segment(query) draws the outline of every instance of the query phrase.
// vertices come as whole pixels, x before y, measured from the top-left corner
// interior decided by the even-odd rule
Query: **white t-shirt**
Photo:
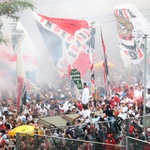
[[[41,104],[36,104],[35,108],[37,109],[41,109]]]
[[[46,104],[48,105],[45,105],[46,109],[48,109],[49,111],[50,107],[50,104]]]
[[[83,114],[83,118],[84,118],[88,117],[87,118],[85,121],[85,123],[89,123],[90,121],[90,115],[91,111],[89,109],[85,109],[87,110],[84,110]]]
[[[62,109],[63,109],[65,113],[69,108],[69,101],[66,101],[63,105]]]
[[[7,107],[3,107],[3,113],[6,111],[8,111],[8,108]]]
[[[150,95],[149,93],[146,97],[146,105],[149,109],[150,107]]]
[[[28,114],[30,113],[30,110],[25,109],[23,112],[24,116],[26,114]]]
[[[134,98],[138,99],[142,97],[142,91],[137,89],[137,90],[134,91]]]
[[[121,111],[118,116],[121,117],[124,121],[127,117],[128,107],[126,106],[125,105],[122,109],[122,113]]]
[[[130,109],[128,112],[130,114],[134,115],[135,117],[135,111],[134,111]]]
[[[100,119],[100,116],[96,117],[98,118],[93,118],[92,120],[92,124],[94,124],[95,128],[95,129],[99,130],[99,126],[98,123]]]
[[[79,109],[79,115],[80,115],[82,116],[78,119],[81,121],[85,118],[83,118],[84,114],[84,110],[82,108],[81,112]]]
[[[47,115],[47,111],[44,107],[44,109],[41,108],[39,111],[40,114],[42,114],[42,116],[46,116]]]
[[[87,104],[89,101],[89,90],[86,86],[83,90],[82,95],[82,102],[83,104]]]

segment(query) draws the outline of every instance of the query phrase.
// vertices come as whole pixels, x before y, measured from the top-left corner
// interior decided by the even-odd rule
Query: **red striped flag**
[[[22,111],[23,104],[24,105],[26,105],[26,83],[25,72],[24,63],[23,56],[20,44],[20,40],[19,38],[19,42],[17,50],[17,109],[18,111]],[[19,37],[20,39],[20,36]]]
[[[108,96],[109,88],[109,73],[107,60],[106,49],[105,44],[103,39],[102,30],[101,31],[101,40],[102,44],[103,56],[103,62],[104,76],[104,83],[106,87],[107,92],[107,96]]]
[[[90,43],[89,49],[90,63],[90,67],[91,81],[91,92],[94,93],[95,91],[95,80],[94,67],[94,57],[96,56],[93,56],[94,52],[93,53],[94,49],[91,48],[91,44]]]

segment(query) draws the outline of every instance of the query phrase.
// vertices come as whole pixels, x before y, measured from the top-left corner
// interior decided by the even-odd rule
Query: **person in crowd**
[[[110,121],[110,127],[112,132],[116,132],[115,131],[114,125],[115,119],[113,115],[113,111],[110,107],[110,104],[107,104],[104,109],[103,112],[105,115],[105,116],[104,120],[107,121]],[[108,126],[109,126],[109,122],[108,122]]]
[[[122,85],[116,89],[110,89],[115,92],[113,92],[110,98],[106,100],[106,95],[100,90],[95,102],[93,97],[89,98],[90,93],[89,88],[87,84],[83,84],[83,92],[81,92],[81,99],[73,100],[69,94],[69,87],[65,88],[66,84],[63,84],[55,89],[45,89],[46,85],[42,90],[31,92],[30,96],[31,98],[26,104],[26,105],[22,111],[18,113],[16,109],[16,103],[15,98],[11,97],[11,103],[7,99],[1,99],[0,114],[0,130],[2,135],[3,133],[2,139],[9,139],[8,132],[16,127],[27,124],[43,130],[45,134],[57,137],[66,137],[72,139],[77,138],[87,140],[91,140],[104,143],[101,146],[102,149],[113,149],[117,147],[116,144],[126,143],[123,140],[119,141],[118,138],[125,136],[126,132],[126,127],[124,121],[126,118],[130,118],[129,136],[142,140],[148,141],[148,136],[144,133],[143,126],[142,111],[143,113],[143,99],[139,96],[142,89],[138,88],[136,84],[133,86],[128,84],[128,86]],[[66,124],[65,130],[61,131],[56,130],[50,134],[47,132],[47,128],[42,125],[34,120],[41,116],[46,116],[50,113],[50,117],[55,115],[59,115],[60,111],[63,114],[67,112],[70,114],[74,114],[77,113],[77,117],[71,120],[70,125]],[[52,144],[50,140],[44,143],[40,148],[46,147],[49,142],[52,148],[56,143],[59,145],[60,140],[57,140],[57,142]],[[149,100],[150,90],[148,89],[147,97],[146,102],[147,110],[149,110]],[[64,142],[64,150],[65,146],[69,147],[67,142]],[[9,104],[14,104],[13,108],[9,108],[12,106]],[[110,148],[107,144],[112,144]],[[95,109],[89,109],[89,105],[90,108],[94,107]],[[24,148],[27,144],[23,144]],[[92,112],[98,110],[99,112]],[[105,114],[104,119],[103,116],[104,112]],[[61,111],[62,108],[65,111]],[[91,115],[91,111],[94,115]],[[108,134],[114,134],[111,136]]]
[[[98,131],[100,130],[100,122],[99,124],[101,117],[100,115],[96,115],[95,113],[91,113],[92,118],[92,122],[90,123],[94,124],[95,130]]]
[[[138,83],[135,83],[134,90],[134,99],[141,99],[142,97],[143,90],[141,86],[142,85],[136,84]]]
[[[83,105],[82,104],[78,104],[77,106],[79,111],[78,116],[76,118],[72,119],[72,121],[75,125],[76,124],[80,123],[83,119],[84,110],[83,109]]]
[[[38,112],[39,114],[39,116],[47,116],[47,110],[44,105],[45,104],[41,104],[41,107]]]
[[[65,102],[61,101],[59,103],[59,108],[60,114],[65,113],[64,103]]]
[[[74,106],[72,106],[71,109],[71,113],[74,114],[78,113],[80,111]]]
[[[147,91],[146,102],[146,108],[147,110],[146,109],[147,113],[150,113],[150,87]]]
[[[30,111],[30,106],[28,105],[26,105],[24,110],[23,110],[22,114],[27,115],[25,114],[30,114],[31,110]]]
[[[128,109],[129,109],[128,112],[128,117],[135,117],[136,113],[135,106],[133,104],[129,104]]]
[[[105,150],[115,150],[115,147],[116,141],[112,134],[109,134],[106,140],[105,139],[105,143],[106,143],[104,147],[105,147]],[[108,144],[108,145],[107,146],[107,144]]]
[[[64,137],[69,138],[77,139],[75,138],[77,138],[75,133],[75,129],[73,126],[72,127],[70,122],[67,122],[66,125],[67,127]]]
[[[89,95],[90,97],[89,93],[90,95],[89,90],[87,83],[85,81],[83,84],[82,98],[82,104],[87,105],[89,101]]]
[[[128,108],[125,101],[123,100],[122,99],[121,104],[119,111],[119,115],[118,116],[122,118],[124,120],[127,118]]]
[[[83,105],[83,111],[82,120],[80,120],[80,123],[79,121],[77,128],[76,126],[77,133],[78,131],[79,136],[83,136],[85,132],[84,131],[85,128],[88,123],[90,123],[90,117],[91,111],[89,110],[87,105]]]

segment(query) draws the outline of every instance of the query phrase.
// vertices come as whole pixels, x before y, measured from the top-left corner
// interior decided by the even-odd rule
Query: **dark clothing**
[[[76,138],[75,132],[75,128],[73,127],[69,127],[66,131],[66,135],[68,136],[69,134],[72,138]]]
[[[50,110],[55,110],[55,113],[56,111],[59,116],[59,106],[56,104],[54,104],[50,106]]]
[[[104,111],[102,112],[105,113],[107,116],[112,117],[113,115],[113,110],[107,109]]]

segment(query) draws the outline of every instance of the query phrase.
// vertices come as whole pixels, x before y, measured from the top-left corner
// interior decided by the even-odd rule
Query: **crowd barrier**
[[[137,139],[132,137],[127,136],[126,139],[126,143],[127,143],[126,145],[126,149],[129,150],[150,150],[150,142],[149,142],[142,140]]]
[[[118,149],[124,150],[127,148],[124,146],[119,145],[115,144],[116,145],[112,144],[101,143],[99,142],[89,141],[73,139],[59,137],[53,136],[43,136],[35,134],[34,136],[30,136],[29,134],[23,135],[21,133],[17,133],[16,136],[16,141],[17,141],[16,145],[16,149],[19,150],[25,150],[23,149],[30,150],[110,150],[120,148]]]
[[[44,148],[50,150],[111,150],[115,149],[124,150],[146,150],[150,149],[149,144],[150,143],[143,140],[140,140],[136,138],[132,138],[128,136],[130,136],[130,133],[129,128],[135,123],[141,124],[142,127],[143,121],[147,122],[146,123],[146,129],[149,128],[150,128],[150,115],[146,115],[148,116],[131,117],[123,121],[121,125],[122,127],[122,141],[119,145],[107,144],[105,143],[95,142],[95,137],[93,136],[93,139],[90,141],[81,140],[65,138],[54,136],[48,136],[52,133],[57,130],[66,129],[67,127],[65,126],[57,128],[47,129],[44,136],[40,135],[37,134],[36,129],[34,136],[32,136],[29,134],[24,135],[26,134],[17,133],[16,136],[16,146],[17,150],[24,150],[22,149],[31,150],[44,150]],[[102,126],[104,133],[107,133],[107,127],[104,125],[112,122],[108,121],[102,121],[104,122],[100,122],[100,123]],[[150,137],[150,130],[149,133],[145,132],[147,133],[145,134],[149,134],[149,139]],[[93,135],[94,135],[95,130],[93,130]]]

